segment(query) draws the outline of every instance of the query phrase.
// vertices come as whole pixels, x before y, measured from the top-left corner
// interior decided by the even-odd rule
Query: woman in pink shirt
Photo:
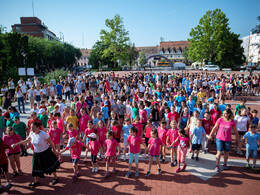
[[[84,100],[84,96],[80,96],[79,99],[80,100],[76,103],[75,107],[76,109],[76,113],[77,117],[80,117],[81,113],[80,112],[81,108],[85,109],[87,113],[89,113],[88,109],[88,105]]]
[[[108,131],[107,134],[107,139],[105,140],[106,156],[105,161],[106,159],[106,172],[104,176],[104,177],[108,177],[110,173],[109,170],[110,164],[113,163],[114,167],[112,171],[112,173],[115,173],[116,171],[116,158],[117,160],[116,153],[116,148],[119,152],[118,151],[118,156],[120,152],[118,142],[114,139],[112,131]]]
[[[21,151],[19,145],[14,148],[7,149],[7,153],[10,164],[12,168],[13,172],[11,176],[12,178],[18,175],[22,175],[23,174],[21,170],[20,159],[20,153]],[[20,136],[19,135],[15,133],[14,129],[11,127],[7,127],[6,130],[6,134],[3,138],[3,143],[12,146],[10,145],[15,144],[21,141],[22,140]],[[17,165],[17,170],[16,168]],[[18,173],[17,171],[18,168]]]
[[[168,129],[166,127],[166,121],[163,119],[160,124],[160,127],[157,128],[158,134],[158,136],[161,140],[164,145],[166,145],[166,141],[167,135],[166,136]],[[165,163],[166,149],[166,147],[162,146],[161,150],[162,152],[161,159],[162,161],[160,162]]]
[[[227,162],[229,155],[229,151],[231,144],[232,139],[231,136],[232,130],[233,130],[236,136],[236,139],[238,143],[239,141],[239,135],[237,130],[235,121],[233,119],[232,111],[229,109],[225,109],[223,112],[223,117],[222,117],[217,120],[215,125],[211,131],[209,137],[209,139],[212,139],[212,135],[218,130],[216,138],[216,146],[217,150],[216,159],[216,166],[215,171],[218,172],[219,172],[219,164],[221,156],[222,151],[224,150],[224,163],[223,167],[225,170],[228,169]]]
[[[148,145],[150,158],[149,160],[148,171],[146,175],[144,176],[149,177],[151,174],[151,168],[153,161],[154,156],[156,158],[156,162],[158,167],[158,173],[156,174],[160,175],[162,173],[161,168],[159,157],[160,155],[161,146],[163,146],[164,145],[161,140],[158,136],[158,133],[156,129],[153,129],[151,132],[151,137],[148,142],[150,144]]]
[[[56,150],[58,151],[56,152],[60,152],[60,142],[62,133],[61,129],[57,127],[57,121],[53,120],[55,121],[52,121],[52,126],[49,131],[49,135],[54,145]],[[61,157],[59,154],[58,158],[61,163]]]
[[[178,130],[176,121],[172,120],[170,124],[171,128],[172,129],[169,129],[166,135],[167,137],[166,141],[167,145],[169,145],[175,141],[178,136]],[[178,143],[174,144],[171,148],[171,162],[170,166],[173,167],[175,165],[177,165],[177,149]],[[175,154],[175,160],[174,162],[173,157]]]
[[[77,180],[79,172],[79,169],[77,164],[80,158],[81,152],[81,148],[85,146],[82,142],[78,141],[75,137],[73,137],[68,140],[68,142],[67,147],[60,152],[59,154],[61,155],[61,153],[65,152],[65,151],[70,149],[71,156],[73,165],[74,176],[73,177],[74,183]]]
[[[126,175],[126,177],[130,177],[131,173],[132,166],[133,160],[133,159],[135,156],[136,170],[135,176],[138,177],[139,175],[138,163],[140,148],[140,144],[145,144],[142,142],[142,138],[138,135],[137,134],[137,129],[133,127],[131,127],[129,131],[130,134],[128,138],[127,139],[127,143],[124,150],[124,155],[126,152],[126,150],[129,145],[130,150],[129,157],[129,170]]]

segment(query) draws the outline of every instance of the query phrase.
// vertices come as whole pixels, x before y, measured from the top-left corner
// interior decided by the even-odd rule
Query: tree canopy
[[[229,21],[225,14],[219,9],[207,11],[205,15],[200,19],[199,23],[196,27],[191,29],[190,36],[188,40],[190,42],[190,46],[187,51],[188,58],[192,61],[206,62],[210,62],[214,64],[218,64],[221,68],[226,67],[231,67],[242,64],[245,60],[245,56],[243,54],[243,49],[241,45],[242,41],[243,40],[239,40],[239,35],[236,34],[230,31],[230,29],[228,21]]]
[[[259,24],[255,26],[256,27],[252,29],[252,32],[255,33],[260,33],[260,24]],[[260,16],[257,17],[258,22],[260,22]]]

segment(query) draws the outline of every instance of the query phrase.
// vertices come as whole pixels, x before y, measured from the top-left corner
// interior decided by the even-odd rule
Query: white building
[[[252,34],[251,32],[250,37],[249,44],[248,61],[253,63],[255,64],[259,64],[259,47],[260,37],[260,33],[258,33]]]
[[[242,37],[241,40],[243,41],[241,45],[244,49],[244,54],[246,58],[246,62],[248,62],[249,50],[249,48],[250,36],[244,36],[246,37]]]

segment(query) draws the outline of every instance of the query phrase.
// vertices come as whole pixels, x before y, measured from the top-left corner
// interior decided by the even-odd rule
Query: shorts
[[[109,163],[115,163],[117,159],[117,157],[115,156],[106,156],[105,159],[106,162]]]
[[[171,146],[171,148],[176,148],[177,150],[178,146]]]
[[[246,157],[248,157],[252,156],[253,159],[257,159],[257,154],[258,150],[256,149],[257,150],[252,150],[247,147],[246,148]]]
[[[78,163],[79,159],[72,159],[72,163],[76,165]]]
[[[85,93],[85,90],[82,90],[82,93]]]
[[[138,162],[139,158],[139,153],[129,153],[129,164],[132,164],[133,163],[133,159],[135,155],[135,163],[138,164],[139,160]]]
[[[97,155],[95,155],[91,154],[91,161],[94,163],[96,163]]]
[[[119,143],[120,143],[120,138],[113,138]]]
[[[207,89],[207,86],[204,86],[201,88],[206,89]]]
[[[238,131],[239,135],[243,135],[241,136],[245,135],[246,131],[245,132],[241,131]]]
[[[14,155],[20,155],[20,152],[16,152],[18,153],[8,153],[8,155],[7,153],[8,157]]]
[[[145,137],[145,142],[147,148],[149,144],[148,142],[150,138]]]
[[[47,97],[47,95],[45,94],[43,94],[43,99],[46,99]]]
[[[156,157],[156,158],[160,156],[161,155],[154,155],[148,154],[152,157]]]
[[[210,89],[210,92],[215,92],[215,90],[214,89]]]
[[[36,99],[37,103],[39,101],[41,101],[41,96],[37,95],[36,94]]]
[[[124,115],[119,115],[119,119],[124,119]]]
[[[223,150],[227,152],[229,152],[231,144],[231,141],[225,141],[217,139],[216,140],[216,145],[217,151],[221,151],[222,153]]]
[[[6,173],[7,171],[8,173],[8,163],[0,165],[0,172],[1,170]]]
[[[34,101],[34,97],[32,96],[30,96],[29,99],[30,101]]]
[[[201,144],[192,144],[192,151],[199,150],[201,149]]]

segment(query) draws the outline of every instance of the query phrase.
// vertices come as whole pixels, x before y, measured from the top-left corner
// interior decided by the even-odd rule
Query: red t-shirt
[[[212,125],[213,127],[211,119],[206,120],[205,118],[203,119],[202,120],[202,126],[205,130],[206,134],[210,134],[211,129]]]
[[[146,123],[147,121],[147,111],[143,109],[144,110],[141,110],[139,109],[140,122],[142,123]]]
[[[42,121],[36,118],[35,120],[31,119],[27,122],[27,126],[29,130],[31,130],[31,126],[33,122],[38,122],[42,125],[40,125],[40,130],[44,130],[43,126]]]
[[[0,145],[0,165],[7,164],[8,162],[5,150],[8,149],[10,149],[10,145],[8,145],[4,143],[3,143],[1,144]]]
[[[215,125],[216,121],[220,118],[221,114],[222,114],[220,110],[216,110],[212,109],[212,111],[211,109],[209,113],[211,116],[212,125]]]
[[[114,138],[119,139],[121,136],[122,127],[119,125],[116,127],[117,126],[112,126],[111,130],[114,132]]]
[[[137,133],[140,137],[141,135],[141,134],[143,126],[141,122],[137,122],[139,123],[133,123],[132,126],[136,128],[138,131],[138,133]]]
[[[168,112],[168,118],[170,122],[174,120],[177,122],[180,117],[178,113],[176,112],[172,113],[171,111],[169,114]]]
[[[91,134],[92,133],[96,133],[95,129],[93,128],[91,129],[87,128],[86,130],[85,128],[84,134],[87,136]]]
[[[45,106],[40,106],[39,109],[43,108],[43,110],[44,108],[46,112],[47,111],[47,107]]]
[[[15,134],[11,136],[5,135],[3,138],[3,142],[6,144],[12,146],[10,145],[15,144],[21,141],[22,140],[20,136],[17,134]],[[7,153],[9,154],[20,153],[21,149],[20,151],[20,146],[17,145],[13,150],[13,148],[7,149]]]

